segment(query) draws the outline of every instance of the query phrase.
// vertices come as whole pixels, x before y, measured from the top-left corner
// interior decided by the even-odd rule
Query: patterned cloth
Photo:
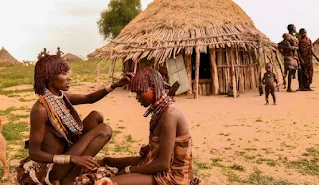
[[[299,44],[299,50],[301,58],[303,59],[305,63],[312,62],[312,41],[308,38],[303,38],[305,39],[300,39]]]
[[[188,185],[192,182],[194,184],[199,184],[199,179],[193,180],[193,174],[192,151],[192,141],[191,137],[188,133],[187,135],[177,137],[175,142],[174,151],[172,155],[170,167],[168,171],[163,171],[158,173],[154,175],[154,179],[155,179],[158,185]],[[160,137],[154,136],[150,132],[149,143],[149,151],[147,155],[139,165],[144,165],[149,163],[159,157],[160,151]]]
[[[302,80],[303,87],[309,89],[313,79],[313,74],[314,72],[312,58],[312,46],[313,48],[312,41],[308,38],[303,38],[305,39],[300,39],[299,46],[300,55],[304,63],[301,66],[302,70],[300,71],[302,76],[301,78]]]
[[[44,185],[42,184],[52,185],[52,184],[49,180],[49,174],[51,171],[53,167],[53,163],[49,164],[43,163],[38,163],[34,161],[33,162],[30,158],[26,158],[20,162],[20,165],[16,168],[17,172],[17,181],[18,181],[20,185]]]
[[[96,168],[92,171],[90,172],[85,172],[83,171],[80,176],[75,179],[75,185],[117,185],[117,183],[111,181],[111,180],[109,177],[115,176],[117,172],[118,174],[118,170],[119,169],[106,166],[102,167]]]

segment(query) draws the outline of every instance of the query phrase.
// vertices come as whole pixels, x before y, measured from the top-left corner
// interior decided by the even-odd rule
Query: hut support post
[[[97,84],[99,84],[100,80],[100,68],[101,60],[97,65]]]
[[[235,74],[235,68],[234,63],[233,50],[230,50],[230,54],[231,66],[231,75],[232,81],[233,91],[233,95],[236,99],[237,97],[237,86]]]
[[[213,86],[212,94],[214,95],[218,95],[219,93],[219,83],[217,67],[216,60],[216,53],[214,49],[210,49],[210,56],[211,68],[212,88]]]
[[[188,93],[186,94],[191,96],[193,94],[192,81],[192,55],[188,54],[185,53],[184,58],[185,68],[186,68],[188,80],[190,88],[190,91],[186,92]]]
[[[196,59],[195,74],[195,99],[198,99],[199,89],[199,75],[200,59],[200,55],[199,46],[197,46],[196,49]]]
[[[137,65],[138,61],[133,61],[134,63],[134,72],[133,70],[134,74],[136,74],[137,69]],[[129,91],[129,97],[131,97],[131,91]]]
[[[113,59],[112,62],[111,66],[109,66],[109,69],[108,76],[111,77],[111,75],[114,64],[115,61]]]
[[[112,67],[112,75],[111,73],[112,80],[112,84],[114,81],[114,73],[115,69],[116,61],[114,61]]]
[[[258,65],[258,74],[259,72],[258,76],[259,76],[258,82],[259,90],[263,92],[262,83],[262,70],[261,68],[262,64],[261,59],[262,51],[260,50],[263,50],[262,44],[261,40],[259,40],[259,44],[257,53],[258,57],[257,55]]]

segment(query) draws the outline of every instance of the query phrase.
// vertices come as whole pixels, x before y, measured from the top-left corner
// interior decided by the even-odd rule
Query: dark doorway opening
[[[200,62],[199,75],[199,79],[211,79],[211,73],[210,58],[210,54],[208,53],[201,53],[200,56]],[[196,64],[196,52],[194,48],[192,56],[192,80],[196,79],[195,78]]]

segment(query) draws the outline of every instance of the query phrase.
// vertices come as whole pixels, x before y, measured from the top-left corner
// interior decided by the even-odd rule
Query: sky
[[[107,6],[110,0],[0,0],[0,47],[5,47],[13,56],[19,60],[36,60],[37,55],[45,46],[51,54],[55,53],[58,46],[66,53],[69,52],[83,57],[106,44],[99,32],[96,22],[99,20],[100,14]],[[273,42],[279,42],[283,33],[286,32],[287,24],[294,23],[298,29],[305,27],[309,36],[314,42],[319,36],[319,1],[317,0],[251,0],[233,0],[252,18],[257,28],[268,36]],[[152,0],[141,0],[142,4],[143,11]]]

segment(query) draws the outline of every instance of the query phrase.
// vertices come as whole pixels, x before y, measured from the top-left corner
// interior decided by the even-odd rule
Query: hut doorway
[[[204,95],[211,95],[212,93],[212,79],[211,72],[212,74],[211,67],[210,56],[209,52],[207,53],[201,53],[200,56],[199,75],[199,94]],[[192,89],[194,90],[196,85],[195,81],[196,61],[196,53],[194,48],[191,61],[192,67],[192,76],[191,74],[192,82]]]
[[[201,53],[200,56],[200,64],[199,75],[199,79],[211,79],[211,73],[210,58],[210,54],[208,53]],[[196,61],[196,53],[194,49],[192,56],[192,80],[195,80],[195,75],[196,67],[195,69]]]

